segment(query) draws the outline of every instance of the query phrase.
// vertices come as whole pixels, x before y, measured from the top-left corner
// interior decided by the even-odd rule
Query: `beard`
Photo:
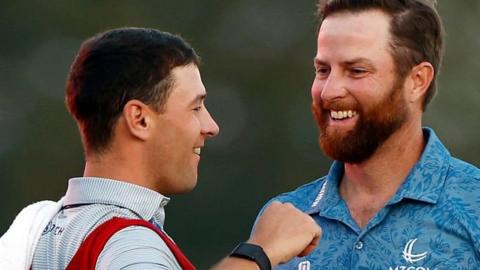
[[[325,154],[333,159],[348,163],[360,163],[370,158],[381,145],[396,131],[405,123],[408,118],[408,110],[407,103],[402,94],[402,85],[397,81],[390,90],[389,95],[375,105],[367,109],[362,107],[358,103],[352,104],[356,106],[348,106],[339,102],[333,102],[329,104],[325,104],[321,103],[318,105],[314,102],[312,106],[312,111],[320,131],[320,135],[319,139],[320,145]],[[329,121],[334,121],[329,116],[330,110],[342,110],[346,108],[349,110],[356,110],[358,119],[354,126],[351,130],[345,132],[335,128],[329,127]]]

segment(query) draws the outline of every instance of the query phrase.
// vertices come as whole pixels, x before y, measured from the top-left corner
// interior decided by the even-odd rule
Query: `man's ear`
[[[431,83],[433,79],[434,75],[434,69],[432,65],[428,62],[423,62],[413,67],[409,75],[412,83],[410,88],[408,98],[410,102],[415,102],[419,100],[419,99],[423,101],[423,98]]]
[[[131,135],[141,140],[145,140],[148,139],[152,125],[152,110],[144,103],[138,100],[129,100],[125,105],[122,113],[126,123],[126,126],[129,131]]]

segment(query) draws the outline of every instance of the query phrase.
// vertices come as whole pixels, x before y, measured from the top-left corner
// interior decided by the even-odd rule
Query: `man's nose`
[[[210,138],[213,137],[217,136],[219,132],[219,126],[211,116],[209,112],[205,108],[205,114],[206,112],[204,124],[203,122],[202,125],[202,131],[201,131],[205,136]]]
[[[347,90],[345,86],[345,84],[342,78],[342,75],[332,71],[327,78],[324,83],[321,90],[320,95],[321,100],[326,101],[332,101],[346,96],[347,92]]]

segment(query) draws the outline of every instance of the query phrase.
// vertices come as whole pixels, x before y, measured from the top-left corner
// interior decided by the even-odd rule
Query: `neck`
[[[404,181],[408,174],[420,157],[424,148],[424,142],[423,133],[421,127],[421,123],[407,123],[393,134],[378,148],[372,157],[365,161],[357,164],[345,163],[344,168],[345,172],[340,184],[340,194],[347,204],[354,218],[362,228],[388,201],[393,196]]]
[[[149,188],[151,188],[148,179],[152,178],[145,174],[146,171],[143,169],[141,160],[130,158],[133,156],[138,156],[133,153],[136,150],[132,147],[127,152],[121,151],[107,151],[107,153],[97,154],[92,154],[87,157],[83,177],[96,177],[112,179],[130,183],[131,183]]]
[[[403,182],[411,169],[419,159],[423,151],[425,143],[422,130],[420,125],[416,126],[406,124],[406,125],[397,131],[381,145],[369,159],[361,163],[355,164],[349,163],[345,163],[345,172],[342,181],[348,187],[359,189],[358,191],[373,194],[382,193],[386,190],[396,190]]]

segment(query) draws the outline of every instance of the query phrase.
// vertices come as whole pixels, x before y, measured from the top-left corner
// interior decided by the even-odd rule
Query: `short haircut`
[[[423,111],[434,95],[437,89],[436,81],[442,62],[444,46],[444,31],[440,17],[436,9],[434,0],[319,0],[318,7],[318,14],[321,24],[325,18],[334,13],[345,12],[350,12],[355,13],[375,9],[379,10],[387,14],[391,17],[390,26],[391,41],[390,42],[390,51],[395,62],[398,79],[399,78],[403,80],[408,73],[414,66],[423,62],[429,62],[434,68],[434,77],[425,95],[423,102]]]
[[[87,154],[91,151],[100,153],[107,149],[113,135],[113,129],[125,105],[129,100],[136,99],[141,101],[150,106],[160,113],[163,109],[174,82],[170,71],[176,67],[192,64],[199,65],[200,59],[191,46],[180,37],[154,29],[136,28],[121,28],[107,31],[88,39],[82,44],[70,70],[66,84],[66,103],[69,111],[76,120],[80,130],[85,150]]]

